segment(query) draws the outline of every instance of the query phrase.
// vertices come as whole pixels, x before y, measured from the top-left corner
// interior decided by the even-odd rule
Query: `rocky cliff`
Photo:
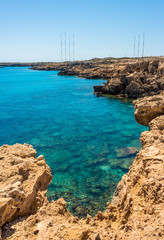
[[[47,187],[50,182],[52,177],[50,172],[50,168],[47,166],[43,156],[39,156],[39,157],[35,159],[36,152],[32,146],[26,144],[22,145],[16,144],[12,146],[4,145],[0,148],[0,228],[5,222],[10,222],[20,216],[24,216],[36,213],[38,209],[42,206],[46,198]]]
[[[131,62],[132,61],[127,62],[125,66],[124,66],[120,64],[114,72],[115,73],[111,74],[110,79],[102,86],[96,86],[95,85],[94,90],[100,94],[106,94],[119,95],[122,97],[133,98],[137,98],[146,96],[150,96],[158,94],[164,90],[164,59],[156,59],[156,60],[149,58],[151,59],[144,60],[144,62],[141,58],[139,61]]]
[[[25,145],[16,144],[12,146],[5,145],[0,148],[0,225],[2,228],[2,239],[27,239],[31,240],[35,239],[74,240],[110,240],[108,239],[116,240],[125,239],[129,240],[148,239],[163,239],[164,237],[164,172],[164,112],[163,105],[164,93],[156,97],[150,97],[140,100],[134,101],[135,113],[135,117],[139,123],[149,125],[150,130],[142,133],[140,138],[142,145],[142,149],[137,155],[127,174],[123,176],[117,187],[112,202],[108,206],[105,212],[98,212],[94,218],[88,215],[86,219],[79,219],[71,215],[67,210],[64,199],[60,199],[54,202],[49,203],[45,195],[49,183],[51,180],[50,168],[46,165],[43,155],[35,158],[36,152],[30,145],[24,144]]]
[[[59,70],[58,75],[73,75],[89,79],[104,79],[108,81],[103,84],[105,85],[95,86],[94,89],[98,96],[105,94],[118,95],[122,97],[131,98],[137,98],[147,96],[151,96],[159,93],[164,90],[164,57],[149,57],[145,58],[140,58],[138,59],[134,58],[114,59],[116,58],[98,59],[94,59],[86,61],[69,62],[59,63],[43,64],[40,66],[35,66],[31,69],[42,70]]]

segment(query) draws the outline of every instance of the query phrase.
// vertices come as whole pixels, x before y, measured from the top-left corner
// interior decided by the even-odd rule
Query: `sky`
[[[73,60],[73,33],[75,37],[75,60],[91,59],[97,57],[130,57],[134,56],[134,35],[136,39],[135,52],[135,57],[138,57],[138,34],[140,38],[139,56],[142,56],[143,46],[143,32],[145,32],[145,39],[144,56],[164,56],[164,0],[73,0],[0,0],[0,21],[1,25],[0,32],[0,62],[12,62],[61,61],[61,35],[62,33],[63,49],[62,60]],[[65,56],[65,32],[66,34],[66,59]],[[70,59],[69,54],[69,36],[70,38]]]

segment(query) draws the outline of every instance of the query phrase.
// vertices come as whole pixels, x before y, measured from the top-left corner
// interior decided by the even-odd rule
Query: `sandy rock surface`
[[[50,182],[52,177],[50,172],[50,168],[46,164],[45,160],[42,155],[42,157],[35,158],[36,154],[36,150],[34,150],[32,146],[26,144],[22,145],[16,144],[12,146],[4,145],[0,149],[0,227],[5,223],[14,219],[19,216],[22,216],[35,213],[37,209],[41,207],[45,199],[45,195],[47,191],[47,187]]]
[[[164,90],[160,95],[148,97],[143,98],[142,100],[140,99],[133,101],[134,107],[135,107],[135,111],[134,116],[135,114],[136,121],[142,125],[144,125],[148,126],[149,122],[156,117],[164,114]]]

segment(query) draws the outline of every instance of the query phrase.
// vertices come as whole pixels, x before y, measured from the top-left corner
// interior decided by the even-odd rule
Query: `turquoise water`
[[[38,155],[43,154],[52,170],[53,178],[48,190],[48,197],[55,200],[63,196],[67,202],[68,208],[72,213],[81,217],[88,213],[93,215],[99,210],[104,210],[106,207],[106,202],[110,201],[115,189],[123,174],[127,173],[128,169],[134,158],[135,154],[127,154],[126,147],[134,147],[139,150],[141,146],[139,140],[140,133],[148,128],[138,125],[134,118],[134,111],[132,103],[105,97],[96,97],[93,93],[93,86],[102,83],[102,80],[88,80],[70,76],[57,76],[57,71],[35,71],[31,70],[26,67],[10,67],[6,68],[0,68],[0,145],[5,144],[23,143],[25,142],[31,144],[36,148]]]

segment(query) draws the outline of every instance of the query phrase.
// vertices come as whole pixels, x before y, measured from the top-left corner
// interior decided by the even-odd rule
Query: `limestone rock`
[[[106,83],[105,86],[97,86],[94,88],[96,92],[97,91],[102,90],[100,91],[104,94],[114,94],[129,98],[137,98],[146,96],[150,96],[158,94],[164,90],[163,64],[164,60],[164,59],[158,60],[160,59],[154,59],[156,60],[149,59],[149,61],[127,62],[126,64],[120,63],[117,67],[112,69],[110,74],[109,79]]]
[[[164,62],[160,62],[158,68],[158,73],[162,75],[164,75]]]
[[[162,236],[164,236],[164,211],[163,204],[164,202],[163,195],[164,177],[163,179],[164,167],[164,115],[163,115],[156,118],[149,123],[150,131],[144,132],[141,136],[142,148],[140,152],[135,159],[128,173],[122,177],[121,181],[118,185],[111,203],[118,206],[120,214],[119,217],[122,224],[122,229],[125,229],[125,239],[132,239],[133,235],[131,231],[133,228],[135,233],[134,239],[162,239]]]
[[[47,191],[47,187],[50,182],[52,177],[50,172],[50,168],[46,164],[45,160],[42,158],[44,157],[35,159],[36,151],[32,146],[26,144],[22,145],[16,144],[12,146],[4,145],[0,148],[0,227],[6,222],[13,220],[17,217],[35,213],[42,204],[45,199],[45,195]]]
[[[143,89],[141,84],[140,83],[135,81],[131,81],[129,85],[126,87],[126,92],[125,90],[126,95],[130,98],[137,98],[137,97],[142,95],[144,93],[144,89]]]
[[[133,102],[135,109],[135,117],[137,122],[143,125],[144,125],[148,126],[149,122],[156,117],[164,114],[164,93],[163,91],[160,95],[149,97],[145,97],[145,98],[133,101]]]
[[[120,79],[116,78],[117,79],[112,79],[110,80],[110,84],[108,86],[108,92],[111,94],[117,94],[121,92],[122,89],[123,91],[124,87],[124,86]]]

